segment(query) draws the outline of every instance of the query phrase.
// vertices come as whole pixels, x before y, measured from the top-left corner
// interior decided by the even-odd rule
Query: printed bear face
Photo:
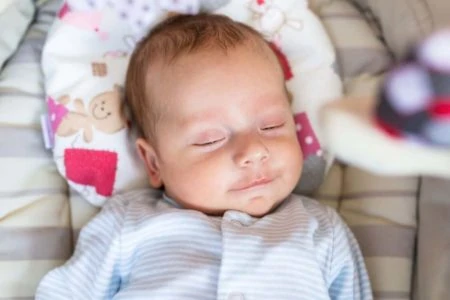
[[[119,87],[115,86],[114,90],[103,93],[98,95],[90,102],[89,107],[89,111],[91,120],[93,125],[99,130],[105,133],[113,133],[118,131],[126,126],[126,121],[124,117],[122,104],[121,99],[121,91]]]

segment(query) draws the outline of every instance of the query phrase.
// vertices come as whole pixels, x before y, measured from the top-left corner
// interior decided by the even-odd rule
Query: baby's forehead
[[[151,107],[160,113],[167,109],[168,103],[174,97],[195,94],[199,94],[204,95],[210,91],[211,84],[215,86],[220,85],[226,90],[233,89],[232,82],[234,78],[241,74],[247,74],[254,70],[250,70],[258,67],[254,64],[244,62],[247,60],[263,65],[264,70],[271,74],[271,78],[276,78],[284,86],[284,75],[277,58],[271,48],[266,44],[257,48],[250,46],[241,46],[225,51],[222,49],[212,49],[190,53],[185,53],[177,57],[177,59],[169,61],[160,58],[154,61],[149,67],[147,71],[146,86],[147,101],[151,101]],[[226,73],[229,75],[228,80],[221,81],[220,73]],[[180,90],[180,85],[185,88]]]
[[[239,57],[245,56],[258,57],[263,61],[273,64],[274,72],[280,69],[280,63],[275,52],[272,49],[264,40],[259,43],[248,43],[234,46],[233,48],[223,49],[219,47],[207,47],[198,49],[194,52],[187,52],[178,54],[175,58],[168,59],[163,56],[156,57],[151,61],[147,70],[147,75],[149,79],[159,77],[164,77],[164,75],[175,77],[181,73],[185,74],[188,69],[198,69],[199,64],[200,65],[205,68],[215,68],[220,62],[225,61],[229,64],[240,65]]]

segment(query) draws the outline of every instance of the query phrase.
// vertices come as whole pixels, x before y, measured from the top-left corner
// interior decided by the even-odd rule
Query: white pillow
[[[59,16],[48,35],[48,40],[43,51],[43,67],[49,113],[47,121],[50,129],[49,141],[54,140],[53,154],[59,170],[73,188],[77,189],[91,204],[102,205],[106,199],[114,194],[147,184],[146,176],[139,163],[133,144],[130,140],[128,124],[122,109],[122,88],[130,54],[136,42],[155,24],[166,17],[169,11],[195,13],[199,10],[209,8],[215,13],[225,14],[236,20],[249,24],[262,32],[277,50],[291,76],[287,81],[287,86],[293,97],[293,111],[298,124],[300,142],[306,155],[304,176],[299,185],[299,190],[312,190],[321,183],[325,168],[325,160],[330,161],[318,144],[323,140],[317,123],[318,109],[325,103],[341,96],[341,81],[332,68],[335,60],[334,50],[319,20],[307,7],[307,2],[295,0],[214,1],[180,0],[172,7],[168,1],[119,1],[109,2],[98,0],[90,8],[77,1],[68,1],[61,9]]]

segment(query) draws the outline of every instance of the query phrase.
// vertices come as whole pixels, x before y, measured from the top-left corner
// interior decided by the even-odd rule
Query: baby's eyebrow
[[[198,112],[184,117],[180,119],[179,118],[179,123],[180,127],[186,128],[191,127],[195,127],[199,126],[203,124],[207,125],[207,124],[217,120],[220,116],[219,112],[213,111],[215,112]]]
[[[211,127],[208,123],[208,122],[193,120],[194,119],[187,119],[180,121],[176,126],[176,130],[181,136],[181,134],[185,135],[190,136],[201,134],[206,131],[210,129]]]

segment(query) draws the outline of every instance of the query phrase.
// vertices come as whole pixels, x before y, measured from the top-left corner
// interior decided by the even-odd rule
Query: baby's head
[[[302,167],[302,158],[281,66],[275,55],[260,34],[249,27],[223,16],[202,14],[191,16],[175,16],[165,21],[152,30],[138,45],[131,58],[126,80],[126,97],[136,123],[143,137],[137,140],[138,151],[145,165],[151,186],[158,188],[164,187],[166,194],[183,206],[211,214],[221,214],[227,210],[239,210],[254,216],[261,216],[269,212],[291,193],[299,179]]]

